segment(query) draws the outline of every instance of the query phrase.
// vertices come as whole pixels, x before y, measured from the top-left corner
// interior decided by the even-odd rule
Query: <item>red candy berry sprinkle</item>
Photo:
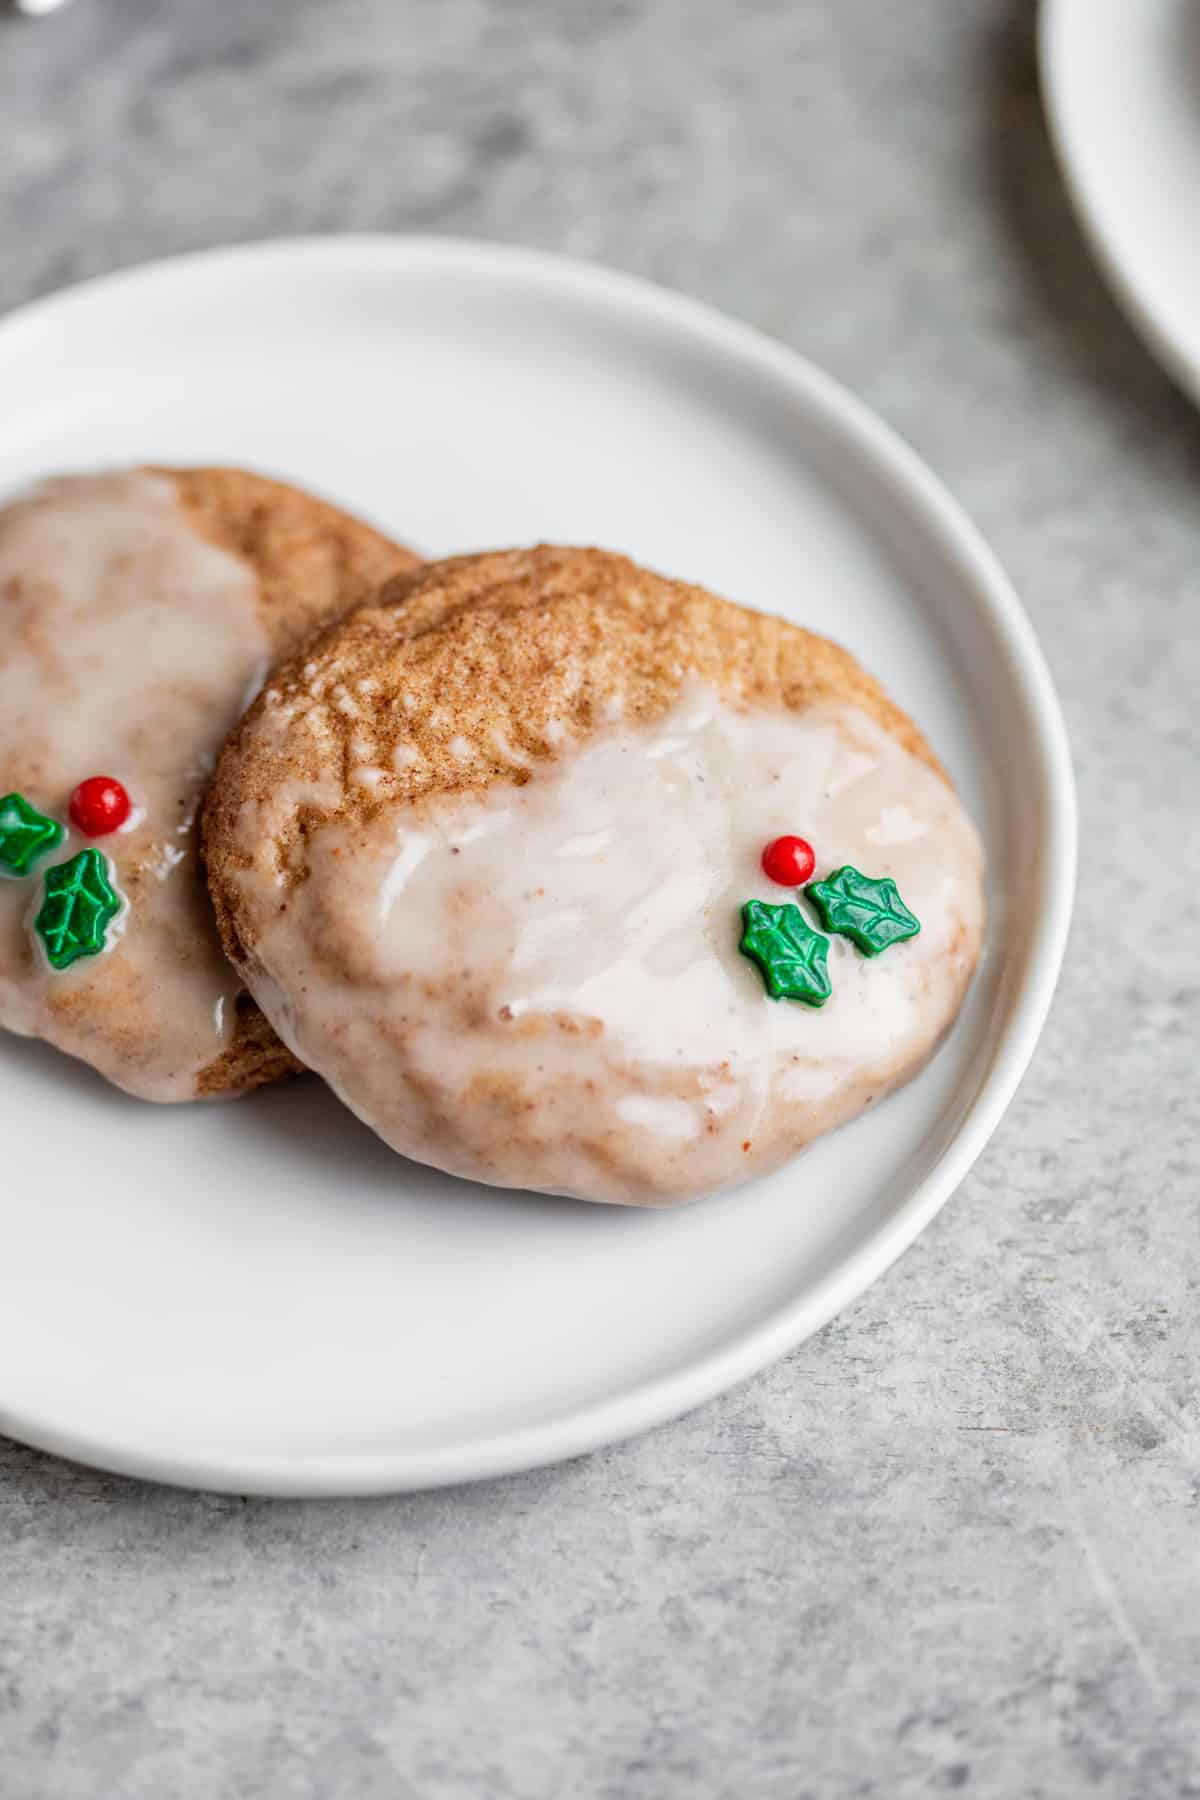
[[[127,792],[120,782],[108,776],[96,776],[83,781],[70,796],[69,811],[71,822],[80,833],[88,837],[99,837],[116,831],[130,817],[131,803]]]
[[[794,887],[807,882],[815,869],[815,856],[810,844],[800,837],[785,835],[770,842],[762,853],[762,866],[768,877],[779,885]]]

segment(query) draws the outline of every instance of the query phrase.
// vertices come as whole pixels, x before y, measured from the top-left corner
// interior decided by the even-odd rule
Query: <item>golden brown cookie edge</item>
[[[375,709],[376,763],[393,768],[391,753],[400,740],[421,750],[416,770],[389,775],[387,789],[354,788],[352,806],[335,809],[337,818],[369,816],[384,805],[528,778],[528,763],[556,753],[545,726],[566,718],[576,741],[604,722],[606,705],[619,693],[625,718],[649,722],[670,708],[687,673],[707,679],[734,705],[802,708],[826,699],[851,702],[948,781],[947,775],[920,730],[845,648],[801,627],[645,569],[609,551],[540,545],[530,549],[456,557],[398,575],[375,596],[310,638],[295,656],[282,662],[226,743],[204,810],[201,834],[215,912],[227,954],[242,969],[252,964],[253,938],[240,914],[234,829],[241,808],[297,772],[295,764],[254,744],[267,709],[275,705],[320,706],[325,723],[344,738],[364,728],[312,695],[314,686],[343,692],[363,678],[383,689],[386,706]],[[303,838],[333,814],[307,811],[295,820],[295,835]],[[396,706],[396,696],[426,687],[429,705],[408,712]],[[449,740],[478,742],[482,735],[489,744],[467,765]],[[519,720],[497,703],[515,692],[528,702]],[[303,862],[295,844],[281,843],[281,866]],[[514,634],[502,621],[525,612],[538,615]],[[320,776],[319,759],[311,758],[303,774]]]
[[[205,540],[247,564],[255,576],[261,620],[276,659],[290,653],[313,630],[364,599],[390,577],[421,566],[417,554],[341,508],[289,483],[231,466],[171,467],[153,464],[146,471],[170,482],[189,525]],[[240,998],[232,1043],[196,1077],[198,1098],[233,1097],[302,1071],[302,1066],[278,1037],[248,992]]]

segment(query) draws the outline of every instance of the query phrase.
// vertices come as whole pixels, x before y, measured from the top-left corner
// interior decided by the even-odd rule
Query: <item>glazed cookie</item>
[[[545,548],[454,559],[393,582],[278,670],[225,746],[205,813],[209,880],[226,949],[279,1033],[395,1150],[450,1172],[496,1183],[625,1204],[664,1205],[762,1173],[915,1074],[955,1018],[979,954],[984,918],[981,844],[922,734],[845,651],[824,639],[599,551]]]
[[[297,1065],[262,1017],[221,952],[197,858],[196,813],[222,741],[278,654],[415,559],[371,528],[297,489],[236,470],[139,471],[48,480],[0,509],[0,1027],[48,1041],[89,1063],[127,1092],[160,1102],[235,1094],[292,1071]]]

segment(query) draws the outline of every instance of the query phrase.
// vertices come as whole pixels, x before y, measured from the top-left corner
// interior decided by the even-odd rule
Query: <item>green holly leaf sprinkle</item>
[[[64,835],[64,827],[55,820],[42,814],[19,793],[13,792],[0,798],[0,871],[18,877],[26,874],[41,854],[59,845]]]
[[[831,988],[826,965],[829,941],[810,926],[794,903],[776,905],[752,899],[741,907],[744,932],[739,944],[740,952],[759,966],[768,993],[773,999],[788,998],[819,1008],[831,994]]]
[[[827,930],[847,937],[868,957],[876,956],[891,945],[917,935],[921,928],[918,920],[902,901],[894,881],[889,876],[877,880],[865,876],[850,865],[843,865],[821,881],[810,883],[805,890]]]
[[[79,958],[99,954],[104,950],[108,926],[121,910],[122,902],[110,881],[108,861],[96,848],[87,848],[65,862],[48,869],[44,877],[45,899],[34,921],[34,928],[43,941],[49,962],[57,970],[64,970]]]

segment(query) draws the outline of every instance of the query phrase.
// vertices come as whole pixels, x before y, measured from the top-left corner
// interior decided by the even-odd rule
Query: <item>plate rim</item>
[[[1038,77],[1044,113],[1059,173],[1086,243],[1106,283],[1128,321],[1150,353],[1171,378],[1193,401],[1200,401],[1200,348],[1194,351],[1178,338],[1154,294],[1154,289],[1138,279],[1105,222],[1104,207],[1096,203],[1089,162],[1078,154],[1078,140],[1072,124],[1065,72],[1073,33],[1079,21],[1087,16],[1086,6],[1075,0],[1039,0],[1036,34]]]
[[[0,318],[0,363],[30,330],[58,322],[93,301],[238,266],[365,262],[414,274],[432,264],[536,281],[541,287],[601,300],[626,317],[652,315],[736,370],[752,364],[837,438],[928,533],[1001,642],[1029,724],[1042,787],[1044,829],[1038,857],[1037,929],[1010,1012],[975,1097],[939,1160],[896,1211],[804,1293],[689,1363],[641,1381],[590,1405],[458,1443],[364,1450],[229,1455],[144,1446],[9,1410],[0,1395],[0,1432],[32,1447],[124,1475],[208,1491],[286,1497],[345,1497],[407,1492],[482,1480],[556,1463],[640,1434],[736,1386],[800,1344],[859,1296],[897,1260],[947,1201],[992,1136],[1029,1063],[1048,1014],[1065,952],[1076,880],[1077,802],[1065,724],[1053,682],[1030,621],[998,560],[957,500],[899,435],[850,391],[793,349],[708,305],[633,275],[555,253],[485,240],[382,233],[285,237],[188,252],[104,274],[27,303]]]

